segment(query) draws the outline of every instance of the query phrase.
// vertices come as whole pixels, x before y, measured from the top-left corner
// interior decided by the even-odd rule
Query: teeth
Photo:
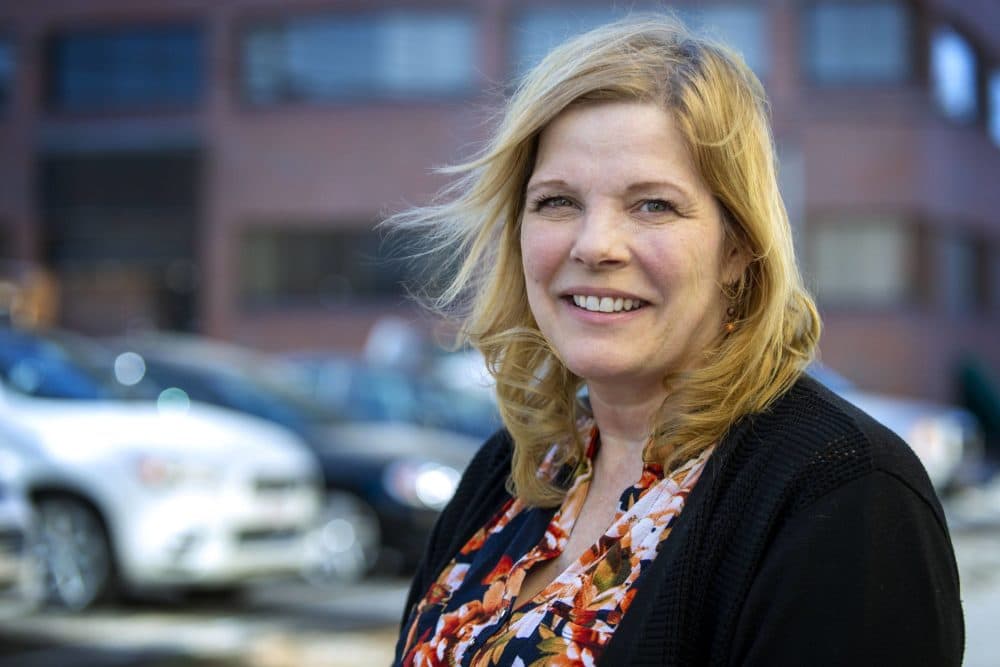
[[[604,297],[588,296],[575,294],[571,296],[575,305],[590,311],[607,313],[627,311],[639,308],[642,301],[619,297],[615,298],[609,297]]]

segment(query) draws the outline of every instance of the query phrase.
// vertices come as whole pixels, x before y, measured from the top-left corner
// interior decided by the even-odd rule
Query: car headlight
[[[167,489],[182,485],[192,484],[207,485],[217,481],[218,474],[210,465],[185,460],[181,458],[166,456],[158,454],[144,454],[137,457],[134,462],[134,472],[138,481],[146,487],[157,489]]]
[[[386,470],[383,481],[386,489],[393,498],[412,507],[440,510],[445,506],[454,494],[461,476],[460,472],[453,467],[435,462],[405,460],[392,463]]]
[[[906,439],[925,467],[935,487],[939,488],[947,484],[961,462],[963,454],[964,431],[961,423],[946,416],[935,416],[918,418],[908,430]]]

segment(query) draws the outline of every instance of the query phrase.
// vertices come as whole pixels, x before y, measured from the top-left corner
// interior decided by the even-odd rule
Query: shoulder
[[[513,452],[513,442],[511,436],[505,428],[500,428],[481,445],[465,470],[462,481],[471,491],[500,476],[504,482],[509,473]]]
[[[438,522],[444,526],[443,539],[451,550],[456,550],[459,546],[451,542],[452,538],[464,535],[484,523],[508,496],[505,488],[510,469],[513,452],[513,442],[506,429],[501,429],[488,438],[475,454],[466,468],[451,500],[442,512]]]
[[[926,472],[910,447],[897,435],[857,407],[840,397],[808,375],[803,375],[788,392],[774,402],[765,412],[747,417],[734,428],[728,441],[735,466],[766,466],[764,484],[780,487],[787,501],[800,507],[863,477],[906,490],[932,509],[942,523],[943,518],[938,501]]]
[[[740,664],[896,663],[902,655],[914,657],[906,664],[960,664],[963,631],[957,568],[944,515],[926,472],[912,450],[892,431],[808,376],[804,376],[765,412],[747,418],[735,427],[717,464],[703,539],[707,553],[718,553],[720,540],[740,547],[727,547],[725,567],[706,575],[722,592],[737,623],[731,647]],[[853,637],[851,644],[839,641],[844,635]]]

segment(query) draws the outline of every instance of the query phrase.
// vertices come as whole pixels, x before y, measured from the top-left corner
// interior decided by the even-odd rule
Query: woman
[[[459,315],[464,338],[482,351],[494,376],[505,427],[481,448],[434,530],[409,595],[397,650],[397,664],[528,665],[722,665],[960,665],[963,635],[956,566],[941,508],[917,459],[892,433],[803,374],[819,338],[819,319],[795,266],[788,221],[779,195],[764,92],[740,58],[662,18],[615,23],[565,43],[528,74],[511,101],[494,139],[477,159],[452,171],[460,176],[435,206],[403,213],[392,222],[419,231],[459,259],[437,305]]]

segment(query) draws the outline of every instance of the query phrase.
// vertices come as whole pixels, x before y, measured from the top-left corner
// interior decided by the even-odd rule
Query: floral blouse
[[[611,527],[581,557],[532,598],[514,607],[524,578],[530,569],[562,554],[588,491],[600,438],[591,419],[582,424],[590,435],[585,459],[577,467],[562,505],[556,511],[529,507],[516,499],[509,500],[492,520],[471,537],[410,614],[401,665],[410,666],[464,665],[469,667],[555,665],[561,666],[594,665],[631,603],[644,572],[655,557],[660,543],[665,539],[712,451],[708,449],[665,478],[660,465],[646,462],[640,480],[622,494]]]

